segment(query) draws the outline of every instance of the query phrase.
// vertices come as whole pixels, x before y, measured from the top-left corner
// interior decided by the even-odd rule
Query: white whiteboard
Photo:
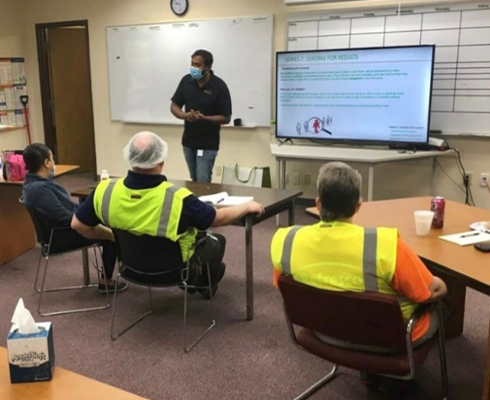
[[[183,122],[174,117],[170,112],[171,99],[182,77],[189,72],[191,54],[198,49],[205,49],[211,52],[214,58],[213,70],[217,76],[224,80],[230,90],[233,114],[232,119],[241,118],[244,126],[269,126],[271,111],[271,90],[273,17],[269,16],[249,17],[191,22],[167,23],[110,27],[106,27],[111,114],[111,119],[117,121],[143,123],[163,123],[178,124]]]
[[[426,44],[436,44],[432,98],[431,129],[441,131],[445,134],[471,134],[485,136],[490,136],[490,3],[487,1],[445,5],[436,5],[354,11],[291,15],[288,19],[288,50],[305,50],[372,47]]]

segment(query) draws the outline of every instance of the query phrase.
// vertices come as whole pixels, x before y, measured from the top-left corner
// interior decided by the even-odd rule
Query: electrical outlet
[[[465,182],[463,182],[469,186],[471,186],[472,182],[472,180],[473,172],[468,172],[468,170],[465,174]]]
[[[292,183],[295,185],[299,185],[300,181],[300,177],[298,172],[294,172],[292,175]]]
[[[215,166],[215,175],[217,176],[221,176],[222,174],[222,166]]]
[[[310,185],[311,181],[311,177],[310,174],[306,174],[305,173],[303,182],[305,186]]]
[[[480,186],[483,187],[487,187],[487,183],[490,175],[489,173],[481,173],[480,176]]]

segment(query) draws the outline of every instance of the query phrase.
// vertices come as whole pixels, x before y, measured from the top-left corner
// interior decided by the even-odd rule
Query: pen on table
[[[217,204],[218,204],[224,201],[224,198],[219,199],[216,203]]]
[[[481,233],[477,232],[474,232],[476,233],[465,234],[461,235],[460,238],[464,238],[468,237],[477,236]]]

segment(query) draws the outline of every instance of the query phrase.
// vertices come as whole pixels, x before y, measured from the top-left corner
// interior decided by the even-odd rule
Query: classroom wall
[[[1,4],[0,21],[0,58],[5,57],[21,57],[25,56],[24,51],[24,43],[22,35],[22,30],[18,28],[22,25],[20,2],[15,0],[2,0]],[[18,130],[0,132],[0,151],[3,149],[12,149],[23,148],[26,144],[26,133],[23,128]]]
[[[110,121],[105,26],[138,23],[148,23],[180,20],[171,13],[168,1],[154,0],[106,0],[102,1],[88,0],[84,1],[72,0],[23,0],[22,44],[25,48],[34,136],[37,140],[43,141],[43,132],[34,24],[41,23],[85,19],[89,21],[90,49],[97,159],[98,170],[108,169],[111,174],[124,174],[126,167],[121,155],[122,149],[132,134],[140,130],[152,130],[163,137],[169,144],[170,152],[165,169],[168,177],[187,180],[188,176],[180,145],[182,127],[169,125],[125,124]],[[285,49],[286,20],[288,13],[305,12],[320,10],[383,6],[398,4],[394,1],[354,1],[305,6],[285,7],[283,0],[192,0],[185,20],[194,20],[265,14],[274,14],[274,50],[279,51]],[[270,165],[275,178],[275,163],[269,148],[270,135],[268,129],[223,128],[220,152],[215,166],[233,165],[237,162],[241,165]],[[414,162],[383,165],[376,168],[375,185],[375,199],[427,194],[431,170],[430,162],[423,160]],[[479,138],[450,138],[451,145],[460,148],[466,168],[474,173],[473,195],[478,206],[490,208],[490,196],[486,190],[477,186],[479,172],[490,172],[490,162],[486,161],[490,150],[490,140]],[[295,186],[303,189],[307,197],[315,197],[314,181],[320,163],[292,163],[288,165],[288,172],[299,172],[302,179],[306,173],[312,178],[309,186]],[[463,193],[438,169],[437,193],[450,199],[464,201]],[[453,179],[461,182],[455,160],[451,157],[440,162]],[[404,1],[403,4],[424,3],[421,1]],[[219,60],[213,66],[219,76]],[[358,168],[362,173],[367,170],[359,164]],[[450,3],[438,0],[430,3]],[[15,0],[6,0],[14,6]],[[219,181],[220,177],[215,174],[214,180]],[[269,96],[269,90],[263,94]],[[3,26],[0,31],[3,35]]]

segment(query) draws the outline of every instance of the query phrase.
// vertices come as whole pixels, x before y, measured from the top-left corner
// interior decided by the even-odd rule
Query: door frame
[[[89,33],[88,20],[74,20],[72,21],[66,21],[47,23],[43,23],[35,24],[38,59],[41,94],[44,131],[44,139],[47,146],[52,150],[55,155],[55,160],[57,163],[57,147],[56,136],[53,121],[53,114],[51,110],[54,105],[52,101],[51,79],[49,67],[48,52],[49,50],[46,38],[46,29],[55,28],[71,27],[75,26],[84,28],[86,42],[88,79],[90,83],[89,93],[92,104],[92,121],[94,138],[92,150],[94,154],[95,164],[94,177],[97,173],[97,162],[95,140],[95,125],[93,109],[93,100],[91,70]]]

